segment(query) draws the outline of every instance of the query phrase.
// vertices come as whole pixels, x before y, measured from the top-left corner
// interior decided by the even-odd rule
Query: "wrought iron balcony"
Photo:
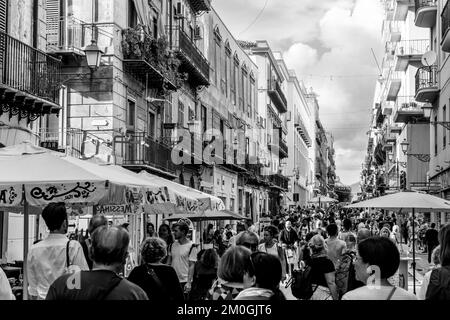
[[[71,53],[79,55],[84,55],[83,49],[88,43],[85,42],[86,33],[86,24],[82,21],[73,17],[60,17],[58,18],[47,18],[47,52],[62,55],[67,53]]]
[[[394,114],[394,118],[393,119],[395,123],[407,123],[423,117],[422,103],[417,102],[413,96],[399,96],[396,102]]]
[[[273,188],[279,189],[285,191],[289,190],[288,189],[289,183],[289,178],[281,174],[274,174],[276,175],[271,175],[267,178],[269,178],[269,182],[271,183]]]
[[[10,119],[17,115],[19,119],[28,119],[28,122],[35,121],[42,115],[52,113],[59,113],[60,107],[58,104],[61,73],[61,62],[45,53],[30,46],[0,31],[0,115],[9,112]]]
[[[415,0],[415,25],[418,27],[429,28],[433,27],[436,23],[437,9],[437,0]]]
[[[430,67],[422,67],[418,69],[415,78],[416,89],[416,93],[415,100],[418,102],[428,102],[432,103],[436,100],[439,94],[439,85],[437,75],[437,67],[438,66],[434,65]]]
[[[182,65],[180,67],[180,72],[185,72],[189,74],[188,80],[195,85],[201,86],[203,85],[207,86],[210,84],[209,75],[210,69],[208,61],[196,46],[193,39],[188,36],[182,29],[181,27],[172,27],[174,28],[166,27],[171,41],[171,49],[174,50],[182,61]]]
[[[396,50],[396,57],[397,55],[395,71],[406,71],[409,64],[413,65],[415,67],[422,67],[421,59],[422,55],[426,52],[430,50],[430,44],[431,44],[429,39],[425,39],[419,40],[404,40],[397,43]]]
[[[209,12],[211,9],[211,0],[188,0],[189,3],[192,9],[195,13],[204,12]]]
[[[155,87],[164,87],[170,90],[177,90],[177,84],[176,71],[169,65],[169,61],[164,61],[161,59],[166,59],[163,54],[159,55],[148,48],[153,47],[159,47],[165,44],[164,39],[156,40],[142,30],[137,28],[130,28],[122,31],[123,36],[122,41],[122,47],[124,54],[124,58],[123,62],[125,71],[132,75],[138,80],[143,83]]]
[[[134,170],[138,170],[145,169],[153,171],[160,174],[165,174],[168,176],[173,176],[176,172],[177,167],[172,160],[172,148],[160,142],[155,141],[144,132],[129,134],[127,139],[120,141],[114,141],[115,145],[114,149],[116,154],[115,155],[123,158],[122,166]]]
[[[450,10],[449,1],[447,1],[441,15],[441,22],[442,38],[441,42],[442,50],[446,52],[450,52]]]
[[[279,81],[275,79],[273,79],[268,81],[268,93],[274,104],[280,113],[286,113],[287,111],[287,100],[283,91],[281,87],[281,85]]]
[[[294,125],[302,138],[307,146],[310,147],[312,146],[312,142],[311,138],[308,133],[305,125],[301,118],[300,114],[296,114],[295,119]]]

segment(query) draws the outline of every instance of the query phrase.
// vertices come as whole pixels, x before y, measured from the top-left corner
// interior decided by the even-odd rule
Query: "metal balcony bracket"
[[[430,162],[430,154],[412,154],[408,153],[408,156],[410,156],[414,157],[420,161],[423,162]]]
[[[448,130],[450,130],[450,122],[438,121],[436,122],[430,122],[430,124],[436,125],[440,125],[447,129]]]

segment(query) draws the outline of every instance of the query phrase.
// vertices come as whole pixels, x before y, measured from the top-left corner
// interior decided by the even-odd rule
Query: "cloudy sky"
[[[294,69],[299,79],[303,81],[308,88],[312,87],[319,96],[320,116],[325,128],[333,133],[335,140],[337,173],[344,184],[351,184],[359,181],[360,168],[365,156],[371,109],[373,102],[374,90],[379,72],[371,50],[373,48],[379,64],[382,59],[381,29],[383,14],[379,0],[214,0],[213,4],[216,10],[238,40],[267,40],[274,51],[281,51],[289,68]]]

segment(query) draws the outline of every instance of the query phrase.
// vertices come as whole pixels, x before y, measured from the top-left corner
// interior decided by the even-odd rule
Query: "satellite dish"
[[[429,67],[433,65],[436,61],[437,60],[437,56],[435,52],[433,51],[429,51],[425,53],[424,53],[422,57],[421,62],[424,66],[428,66]]]

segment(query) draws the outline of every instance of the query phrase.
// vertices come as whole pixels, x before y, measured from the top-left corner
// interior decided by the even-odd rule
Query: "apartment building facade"
[[[262,161],[265,165],[262,169],[262,174],[267,179],[269,192],[268,211],[272,214],[276,214],[280,212],[281,206],[285,205],[287,200],[286,193],[288,191],[289,179],[286,175],[285,170],[286,159],[289,156],[286,138],[287,134],[287,121],[286,114],[288,110],[288,102],[286,98],[286,94],[287,82],[274,54],[267,41],[245,42],[241,40],[240,44],[258,67],[257,113],[262,118],[263,126],[260,131],[262,134],[259,147],[263,156]]]
[[[286,96],[288,103],[288,110],[286,116],[287,129],[288,133],[287,137],[288,155],[285,171],[290,180],[286,196],[287,200],[286,204],[290,207],[304,207],[311,198],[313,193],[313,167],[313,163],[310,157],[310,150],[312,147],[314,135],[313,124],[313,114],[306,100],[306,90],[303,84],[297,77],[294,70],[289,70],[284,61],[280,52],[274,53],[287,84]]]
[[[36,145],[41,143],[40,134],[41,128],[58,121],[60,109],[61,64],[59,60],[52,57],[45,53],[46,43],[45,27],[46,21],[46,11],[42,1],[0,0],[0,147],[15,145],[27,140]],[[14,222],[20,222],[16,225],[22,226],[23,216],[20,212],[13,213],[0,211],[0,262],[10,262],[14,260],[23,260],[23,228],[16,228]],[[0,190],[0,194],[5,195],[5,190]],[[33,220],[30,226],[34,227]],[[3,201],[7,200],[3,196]]]
[[[423,56],[431,50],[432,43],[430,39],[430,32],[416,26],[416,13],[414,1],[390,1],[384,1],[385,9],[385,15],[382,28],[382,37],[385,47],[385,52],[382,64],[382,75],[377,83],[375,91],[373,111],[369,139],[368,154],[363,172],[366,177],[366,193],[374,195],[380,195],[402,189],[416,189],[421,190],[428,187],[427,173],[429,164],[429,150],[430,142],[427,124],[428,120],[425,116],[422,106],[426,102],[418,92],[417,84],[424,71],[434,67],[423,66]]]

